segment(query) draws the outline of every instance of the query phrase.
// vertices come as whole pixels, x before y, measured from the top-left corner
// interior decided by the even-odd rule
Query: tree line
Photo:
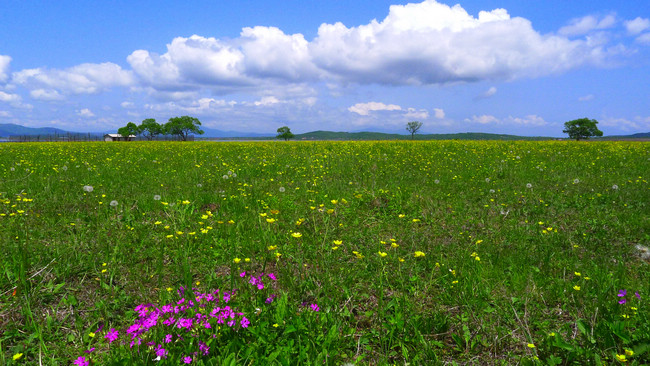
[[[139,126],[132,122],[128,122],[125,126],[118,129],[118,134],[124,137],[128,142],[132,136],[142,136],[149,140],[153,140],[159,135],[169,135],[174,136],[183,141],[187,141],[188,137],[193,134],[197,134],[201,135],[205,132],[200,129],[201,123],[197,118],[188,116],[183,116],[179,117],[173,117],[163,124],[158,123],[155,119],[151,118],[143,120]]]

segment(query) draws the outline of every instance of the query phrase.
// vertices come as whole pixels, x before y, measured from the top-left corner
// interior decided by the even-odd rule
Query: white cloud
[[[650,130],[650,116],[646,117],[636,116],[631,120],[626,118],[622,118],[606,117],[600,120],[599,122],[602,126],[615,128],[627,132],[646,132]]]
[[[636,42],[643,44],[650,44],[650,33],[644,33],[635,39]]]
[[[574,36],[583,35],[595,30],[600,30],[613,27],[616,23],[616,17],[614,14],[610,14],[599,19],[598,17],[591,15],[571,20],[569,25],[562,27],[558,32],[559,34],[567,36]]]
[[[414,108],[407,108],[406,113],[405,112],[404,117],[410,119],[427,119],[429,116],[429,112],[426,110],[422,109],[418,110]]]
[[[123,69],[118,65],[108,62],[107,63],[95,64],[85,63],[66,69],[61,70],[55,69],[26,69],[12,73],[12,83],[22,85],[32,90],[45,89],[57,91],[65,93],[82,94],[91,94],[100,92],[115,86],[129,86],[133,84],[132,72]]]
[[[529,20],[517,17],[513,18],[503,9],[480,12],[478,18],[471,16],[459,4],[452,7],[431,0],[427,0],[421,3],[391,6],[389,14],[382,22],[374,21],[366,25],[349,28],[340,23],[320,25],[317,38],[310,44],[312,58],[318,66],[329,72],[331,76],[348,82],[394,84],[432,84],[489,79],[511,79],[521,77],[532,77],[560,72],[588,63],[599,63],[609,55],[604,51],[597,52],[584,40],[570,40],[565,37],[553,35],[541,35],[533,29]],[[607,25],[609,18],[601,21],[603,26]]]
[[[131,109],[135,107],[135,104],[133,102],[125,101],[121,103],[120,106],[125,109]]]
[[[512,124],[530,126],[544,126],[548,124],[543,118],[536,115],[528,115],[522,118],[509,116],[503,122],[507,124]]]
[[[632,20],[626,21],[625,20],[624,24],[629,34],[636,35],[649,28],[650,28],[650,19],[638,17]]]
[[[84,108],[77,112],[78,115],[82,117],[88,118],[93,117],[95,116],[93,112],[89,109],[88,108]]]
[[[494,116],[490,115],[483,115],[477,116],[475,115],[470,118],[466,119],[465,118],[465,122],[472,122],[482,124],[514,125],[523,126],[544,126],[548,124],[543,118],[536,115],[528,115],[524,117],[514,117],[510,116],[504,119],[500,119]]]
[[[11,114],[9,112],[5,111],[0,111],[0,117],[11,117]]]
[[[444,119],[445,117],[445,113],[443,109],[438,108],[434,108],[434,114],[435,118],[440,119]]]
[[[477,99],[481,99],[488,98],[496,94],[497,92],[497,88],[493,86],[487,90],[479,95],[477,98]]]
[[[594,99],[594,95],[592,94],[587,94],[589,95],[582,96],[577,99],[581,102],[590,101]]]
[[[273,96],[266,96],[262,98],[260,99],[262,100],[256,101],[255,100],[254,105],[257,106],[267,106],[280,103],[280,100]]]
[[[17,94],[11,94],[1,91],[0,92],[0,102],[13,103],[17,103],[21,102],[22,98]]]
[[[48,101],[52,101],[63,100],[64,98],[58,91],[51,89],[35,89],[31,91],[30,92],[30,96],[35,99],[39,100]]]
[[[478,116],[474,115],[470,118],[465,120],[465,122],[473,122],[483,124],[492,124],[500,122],[499,119],[491,115],[484,115]]]
[[[4,55],[0,55],[0,82],[4,82],[8,79],[9,69],[9,65],[12,59],[8,56]]]
[[[367,103],[358,103],[348,108],[348,111],[356,113],[365,116],[369,115],[371,111],[390,111],[401,110],[400,106],[392,104],[387,105],[383,103],[379,102],[369,102]]]

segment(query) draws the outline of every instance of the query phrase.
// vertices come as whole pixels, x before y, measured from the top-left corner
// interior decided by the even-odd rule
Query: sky
[[[595,119],[606,136],[650,131],[650,1],[566,0],[523,1],[519,0],[427,0],[420,2],[374,0],[300,1],[289,0],[105,1],[4,0],[0,4],[0,123],[15,123],[30,127],[54,127],[77,132],[114,132],[131,121],[137,124],[149,117],[163,123],[172,117],[186,115],[198,118],[206,127],[227,131],[272,133],[286,124],[295,134],[317,130],[398,132],[406,134],[405,125],[414,119],[423,123],[420,133],[488,132],[535,136],[562,136],[563,122],[584,117]]]

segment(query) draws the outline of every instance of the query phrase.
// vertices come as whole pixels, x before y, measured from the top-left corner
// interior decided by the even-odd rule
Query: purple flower
[[[119,333],[115,328],[111,328],[105,336],[106,340],[107,338],[109,342],[109,344],[118,339],[119,335]]]
[[[156,356],[163,358],[167,358],[168,352],[166,349],[162,348],[162,345],[158,345],[158,346],[156,349]]]
[[[243,277],[241,278],[245,277],[246,273],[245,271],[241,273],[240,272],[240,277]]]
[[[270,274],[266,275],[274,281],[278,280],[277,279],[276,276],[272,273],[268,273]]]
[[[641,297],[638,291],[637,292],[636,290],[635,295],[640,301]]]
[[[95,349],[95,347],[92,347],[91,349],[84,351],[84,352],[88,354],[92,353]]]
[[[201,341],[199,341],[199,349],[202,354],[207,356],[209,354],[209,350],[211,348],[207,346],[207,344]]]
[[[626,300],[627,299],[623,298],[617,302],[620,304],[625,304],[626,302]]]
[[[192,358],[190,356],[186,356],[183,358],[183,362],[186,364],[188,364],[192,363]]]
[[[241,321],[240,322],[240,323],[243,328],[247,328],[249,326],[250,322],[246,317],[242,317]]]
[[[167,334],[164,339],[164,342],[167,343],[171,343],[172,339],[172,335],[171,334]]]
[[[627,292],[625,289],[621,289],[623,290],[619,290],[619,292],[617,296],[619,297],[623,297],[626,296]]]
[[[311,304],[310,307],[313,310],[311,311],[318,312],[319,310],[319,306],[316,304]]]
[[[80,356],[80,357],[76,359],[73,363],[74,365],[79,366],[89,366],[89,361],[85,359],[87,358],[84,356]]]

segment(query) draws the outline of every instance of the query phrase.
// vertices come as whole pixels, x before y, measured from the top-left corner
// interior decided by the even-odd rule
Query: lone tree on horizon
[[[582,139],[588,139],[595,136],[603,136],[603,132],[597,128],[598,121],[594,119],[583,118],[570,121],[564,123],[565,128],[563,132],[568,134],[570,138],[578,141]]]
[[[286,141],[294,137],[295,135],[292,133],[291,132],[289,127],[285,126],[278,128],[277,131],[278,135],[275,137],[278,139],[283,139]]]
[[[144,120],[138,127],[138,131],[148,140],[153,140],[157,135],[162,134],[163,130],[163,126],[156,122],[156,120],[152,118],[148,118]]]
[[[408,122],[407,125],[406,130],[411,133],[412,141],[414,138],[414,136],[422,126],[423,125],[422,122],[416,121],[410,121],[412,122]]]
[[[164,133],[177,136],[183,141],[187,141],[189,134],[202,134],[205,132],[200,129],[201,123],[197,118],[188,116],[183,116],[181,117],[176,117],[170,118],[168,122],[164,126]]]

